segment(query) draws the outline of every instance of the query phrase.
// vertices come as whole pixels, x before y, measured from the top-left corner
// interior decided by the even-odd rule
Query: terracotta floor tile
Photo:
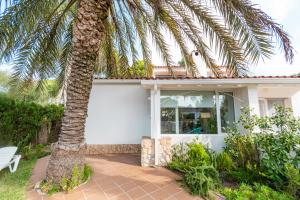
[[[154,200],[151,196],[147,195],[144,196],[138,199],[139,200]]]
[[[131,182],[121,185],[120,188],[121,188],[125,191],[128,191],[133,189],[137,187],[139,185],[136,185],[136,183],[132,181]]]
[[[101,187],[95,184],[94,185],[87,187],[81,188],[79,189],[85,193],[89,193],[100,192],[102,191]]]
[[[154,184],[150,183],[147,184],[140,187],[145,191],[145,192],[150,193],[155,191],[159,189],[159,187]]]
[[[107,182],[103,184],[100,184],[98,183],[101,188],[104,192],[109,190],[117,186],[112,182]]]
[[[182,191],[178,193],[173,196],[178,199],[191,200],[198,200],[202,199],[202,198],[188,194],[186,191]]]
[[[175,194],[181,191],[182,190],[179,186],[174,184],[169,184],[171,185],[168,185],[162,188],[162,190],[166,192],[167,193],[171,194]]]
[[[63,193],[56,193],[58,194],[54,194],[50,196],[48,196],[45,198],[42,199],[44,200],[64,200],[65,198],[65,194]]]
[[[86,200],[108,200],[108,199],[105,195],[104,193],[92,193],[94,194],[85,195]]]
[[[133,200],[137,199],[142,200],[158,200],[162,199],[175,200],[194,200],[202,198],[190,196],[186,191],[181,189],[180,185],[175,181],[182,178],[180,176],[164,168],[146,168],[140,167],[140,155],[124,154],[108,154],[106,155],[95,155],[87,156],[87,161],[93,170],[93,176],[87,184],[81,186],[77,189],[67,194],[59,193],[56,199],[55,196],[56,194],[51,197],[43,197],[31,189],[28,189],[27,195],[27,199],[36,200],[115,200]],[[37,180],[41,180],[45,176],[46,166],[49,158],[43,158],[37,162],[29,185],[34,185]]]
[[[161,190],[156,191],[150,194],[151,197],[156,200],[163,200],[168,198],[173,195],[171,194],[170,194],[161,189]]]
[[[115,179],[114,182],[115,183],[119,185],[122,185],[127,183],[131,181],[131,179],[127,177],[119,177]]]
[[[120,195],[115,196],[109,199],[110,200],[130,200],[130,197],[128,195],[124,194],[120,194]]]
[[[80,191],[77,192],[69,193],[65,195],[64,194],[65,200],[85,200],[84,194]]]
[[[123,193],[123,191],[118,187],[114,187],[109,190],[105,191],[105,195],[106,194],[108,198],[113,198],[111,197],[117,196]]]
[[[136,199],[137,199],[147,194],[140,188],[138,187],[136,188],[131,190],[126,193],[131,197],[129,198]]]

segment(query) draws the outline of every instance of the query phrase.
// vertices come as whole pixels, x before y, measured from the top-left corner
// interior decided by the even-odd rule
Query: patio
[[[51,196],[42,196],[33,190],[33,185],[44,177],[48,157],[40,159],[37,163],[33,171],[27,195],[27,200],[80,200],[131,200],[135,199],[144,200],[151,200],[166,199],[170,200],[181,199],[187,200],[194,199],[202,199],[190,195],[180,187],[180,181],[181,177],[174,173],[164,168],[144,168],[140,166],[140,155],[132,154],[109,154],[105,155],[89,156],[87,158],[88,163],[93,169],[93,177],[88,183],[67,194],[63,193],[55,194]]]

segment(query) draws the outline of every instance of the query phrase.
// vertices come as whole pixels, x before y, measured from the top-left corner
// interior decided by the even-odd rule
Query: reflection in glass
[[[234,102],[233,93],[227,92],[223,92],[225,93],[219,93],[220,112],[221,116],[221,125],[223,132],[224,130],[224,128],[232,126],[235,120],[234,106]]]
[[[175,112],[175,108],[161,108],[161,133],[164,134],[176,134],[176,129]]]
[[[214,92],[202,91],[161,91],[161,130],[162,134],[215,134],[217,133],[216,106],[216,100]]]

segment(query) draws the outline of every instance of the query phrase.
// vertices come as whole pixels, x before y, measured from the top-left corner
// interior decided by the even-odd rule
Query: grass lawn
[[[10,173],[7,167],[5,170],[0,171],[0,200],[24,200],[25,196],[26,186],[28,182],[32,172],[33,167],[36,162],[36,158],[32,160],[20,160],[20,162],[17,171],[14,173]]]

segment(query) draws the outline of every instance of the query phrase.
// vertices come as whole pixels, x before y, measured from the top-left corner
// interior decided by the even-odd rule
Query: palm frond
[[[269,58],[274,52],[275,42],[277,42],[284,52],[287,62],[293,62],[294,51],[287,33],[270,17],[266,13],[259,9],[248,0],[165,0],[161,1],[153,0],[112,0],[109,9],[109,17],[103,20],[105,32],[105,37],[100,46],[98,59],[95,72],[104,72],[109,76],[131,76],[130,67],[138,60],[143,59],[147,76],[152,76],[151,51],[149,40],[150,37],[156,49],[166,65],[171,66],[174,62],[170,50],[171,46],[165,38],[169,35],[174,39],[175,45],[179,47],[188,69],[196,77],[197,69],[192,58],[190,48],[195,48],[199,53],[205,64],[217,76],[219,72],[219,65],[226,66],[233,76],[247,74],[248,66],[257,63],[260,59]],[[62,88],[69,73],[68,58],[72,49],[72,26],[75,21],[78,0],[0,0],[0,5],[5,7],[4,12],[0,14],[0,63],[12,61],[14,66],[13,80],[23,79],[25,86],[37,82],[36,86],[42,90],[45,86],[44,80],[57,78]]]

